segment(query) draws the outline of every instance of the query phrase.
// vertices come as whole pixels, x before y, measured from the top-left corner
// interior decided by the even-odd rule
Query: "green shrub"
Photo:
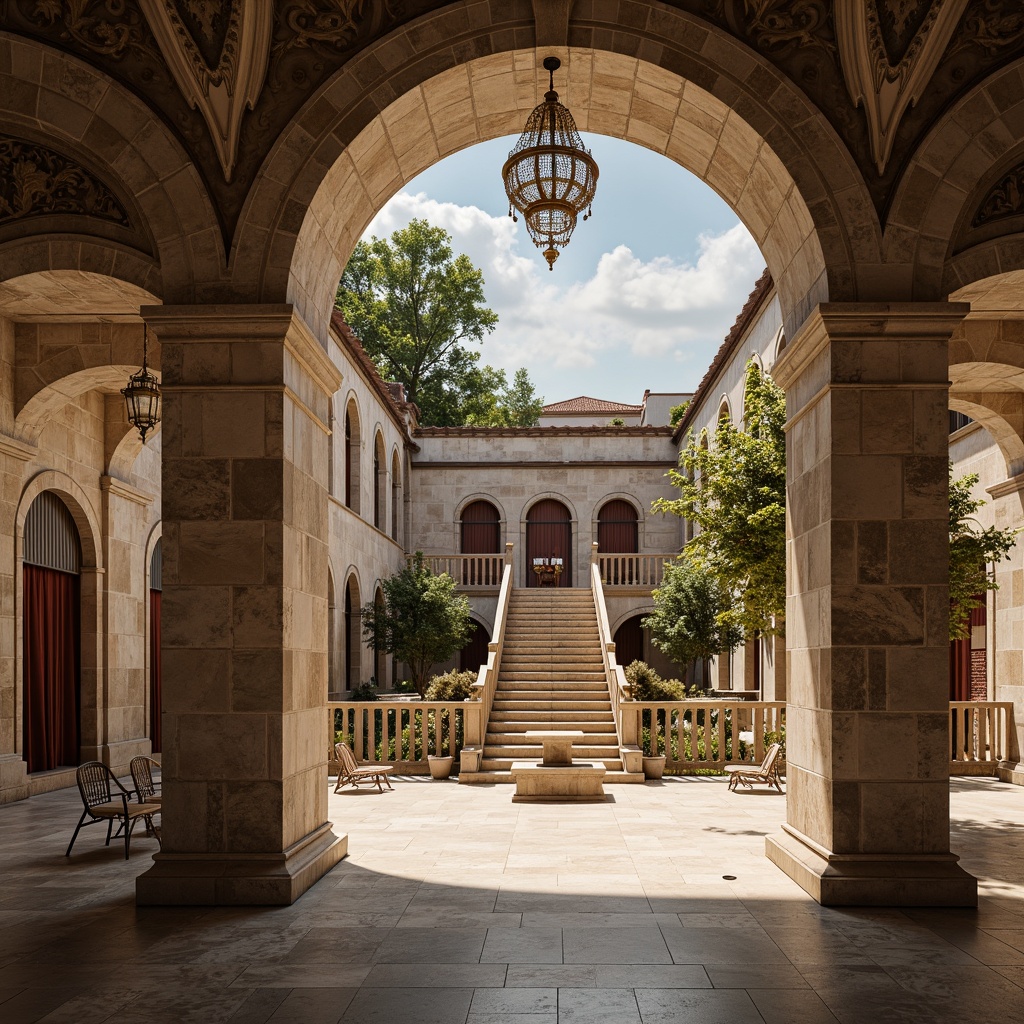
[[[428,682],[424,698],[429,701],[463,701],[472,696],[472,688],[477,679],[477,673],[470,671],[461,671],[454,669],[446,673],[433,676]]]
[[[698,697],[703,695],[697,686],[688,688],[677,679],[665,680],[652,668],[644,662],[636,660],[624,668],[624,674],[631,687],[631,693],[634,700],[643,701],[672,701]]]
[[[351,700],[356,701],[375,701],[379,699],[378,691],[375,682],[371,680],[363,683],[356,687],[352,691]]]

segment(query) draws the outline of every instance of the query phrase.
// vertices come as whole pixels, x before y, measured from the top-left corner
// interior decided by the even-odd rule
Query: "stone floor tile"
[[[250,993],[242,1004],[229,1018],[230,1024],[265,1024],[288,995],[290,990],[286,988],[259,988]]]
[[[522,987],[591,988],[596,989],[627,988],[639,985],[652,988],[712,988],[711,983],[703,967],[696,965],[521,965],[513,964],[508,967],[506,987]]]
[[[465,1024],[558,1024],[558,1016],[557,1012],[533,1014],[507,1013],[489,1013],[479,1014],[470,1012]]]
[[[381,963],[413,963],[417,962],[438,963],[479,963],[487,932],[485,928],[439,930],[431,928],[414,928],[392,929],[374,954],[374,961]]]
[[[765,964],[709,965],[705,968],[713,986],[717,989],[749,988],[768,989],[805,989],[810,986],[798,969],[790,964]]]
[[[451,988],[502,988],[506,979],[506,963],[388,963],[373,965],[363,984],[376,988],[432,988],[436,987]]]
[[[574,988],[558,988],[558,1024],[642,1024],[633,988],[604,989],[600,991]]]
[[[520,928],[524,923],[522,914],[463,911],[456,909],[439,913],[434,910],[409,910],[397,921],[396,928],[425,928],[444,929],[455,928],[462,929],[478,927],[489,928]]]
[[[369,963],[380,946],[393,933],[390,929],[313,927],[280,958],[280,962],[291,964],[336,963]]]
[[[697,963],[707,965],[742,964],[789,964],[786,953],[764,933],[742,934],[731,928],[693,928],[665,930],[663,934],[674,963]]]
[[[336,963],[290,964],[267,964],[251,965],[242,970],[231,984],[235,987],[281,988],[302,987],[326,988],[331,987],[349,988],[361,985],[371,970],[370,964]]]
[[[557,1013],[558,998],[556,988],[502,988],[500,989],[480,989],[474,993],[471,1008],[471,1014],[528,1014]]]
[[[336,1024],[356,994],[357,990],[337,988],[294,988],[286,996],[267,1020],[267,1024]]]
[[[762,1019],[756,1007],[746,992],[739,990],[715,990],[711,991],[637,988],[635,993],[640,1012],[642,1024],[689,1024],[698,1020],[702,1024],[762,1024]]]
[[[535,928],[525,927],[520,929],[498,928],[489,930],[480,959],[482,963],[516,963],[561,964],[563,960],[563,934],[561,928]]]
[[[472,988],[410,988],[388,989],[364,987],[358,991],[340,1019],[339,1024],[427,1024],[460,1024],[467,1019],[473,994]]]
[[[649,927],[604,929],[586,928],[565,928],[562,933],[563,956],[566,963],[610,964],[671,964],[673,960],[661,929],[652,923]]]
[[[808,989],[801,990],[769,988],[748,988],[747,993],[762,1018],[765,1024],[836,1024],[837,1019],[817,994]]]

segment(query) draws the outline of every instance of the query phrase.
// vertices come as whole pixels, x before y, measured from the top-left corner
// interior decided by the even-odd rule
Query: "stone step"
[[[519,700],[507,700],[495,698],[492,707],[493,712],[508,711],[549,711],[557,712],[576,711],[610,710],[610,702],[604,701],[549,700],[541,699]]]
[[[489,728],[494,729],[494,734],[509,737],[531,731],[546,728],[546,724],[535,721],[523,721],[512,718],[497,718],[492,716]],[[610,729],[614,731],[614,720],[609,713],[606,717],[599,719],[585,719],[581,721],[574,719],[558,719],[557,723],[560,727],[564,724],[565,728],[584,732],[588,734],[604,734]],[[551,721],[552,728],[556,723]]]
[[[522,734],[511,734],[489,733],[485,736],[484,751],[488,756],[503,756],[500,752],[506,750],[516,750],[528,757],[541,756],[543,746],[535,742],[528,742]],[[586,738],[573,746],[573,756],[577,757],[578,751],[612,747],[618,748],[618,740],[613,728],[610,733],[587,733]]]
[[[610,704],[601,709],[588,703],[585,708],[568,711],[556,711],[552,709],[533,709],[523,708],[517,702],[512,709],[492,711],[491,721],[499,724],[504,728],[511,723],[535,729],[541,722],[564,721],[571,724],[574,728],[580,723],[605,723],[613,720]]]
[[[608,694],[607,687],[603,677],[599,680],[583,680],[575,684],[571,688],[574,692],[587,693],[591,692]],[[552,689],[549,683],[545,681],[517,680],[514,687],[507,688],[525,692],[546,692]],[[498,687],[499,691],[504,688],[503,683],[499,682]],[[565,689],[564,685],[557,689]]]
[[[513,761],[527,761],[536,760],[536,764],[540,764],[540,758],[522,757],[517,755],[513,757],[489,757],[485,755],[481,760],[481,769],[485,772],[508,772],[512,765]],[[574,752],[574,756],[580,760],[600,761],[608,771],[623,772],[622,760],[618,758],[593,757],[586,758]]]
[[[538,683],[547,684],[551,689],[562,688],[567,684],[604,684],[604,672],[575,672],[537,671],[518,670],[508,673],[502,671],[499,676],[498,689],[520,689],[519,684]]]
[[[500,784],[514,783],[508,768],[501,770],[489,770],[472,773],[461,773],[458,780],[460,784],[475,785]],[[621,763],[604,761],[605,766],[608,770],[602,781],[605,785],[612,784],[642,784],[645,780],[643,773],[627,773],[621,770]],[[615,764],[619,767],[608,767]]]
[[[493,700],[508,703],[529,703],[538,701],[584,703],[591,705],[603,705],[610,706],[607,691],[562,689],[557,690],[549,689],[531,691],[498,689]]]

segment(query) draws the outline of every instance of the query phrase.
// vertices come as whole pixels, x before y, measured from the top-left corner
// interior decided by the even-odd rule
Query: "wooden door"
[[[541,586],[541,578],[533,569],[535,558],[562,558],[562,570],[553,585],[564,587],[572,587],[572,526],[570,512],[563,503],[555,499],[543,499],[532,506],[527,515],[526,545],[527,573],[527,586]]]

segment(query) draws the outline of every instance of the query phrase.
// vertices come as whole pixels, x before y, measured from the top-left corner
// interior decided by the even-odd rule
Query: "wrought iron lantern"
[[[130,377],[127,386],[120,390],[126,401],[127,418],[139,431],[143,444],[146,440],[146,434],[159,423],[161,394],[160,384],[156,376],[147,369],[148,341],[148,327],[144,332],[144,347],[142,369]]]
[[[524,216],[529,233],[535,244],[542,249],[551,271],[558,256],[558,249],[568,244],[580,213],[586,210],[583,219],[589,219],[598,176],[597,164],[583,142],[569,110],[559,102],[553,83],[553,73],[562,65],[558,57],[548,56],[542,66],[550,72],[549,89],[542,104],[538,105],[529,116],[525,129],[504,165],[502,174],[510,204],[509,215],[518,220],[513,210],[519,210]]]

